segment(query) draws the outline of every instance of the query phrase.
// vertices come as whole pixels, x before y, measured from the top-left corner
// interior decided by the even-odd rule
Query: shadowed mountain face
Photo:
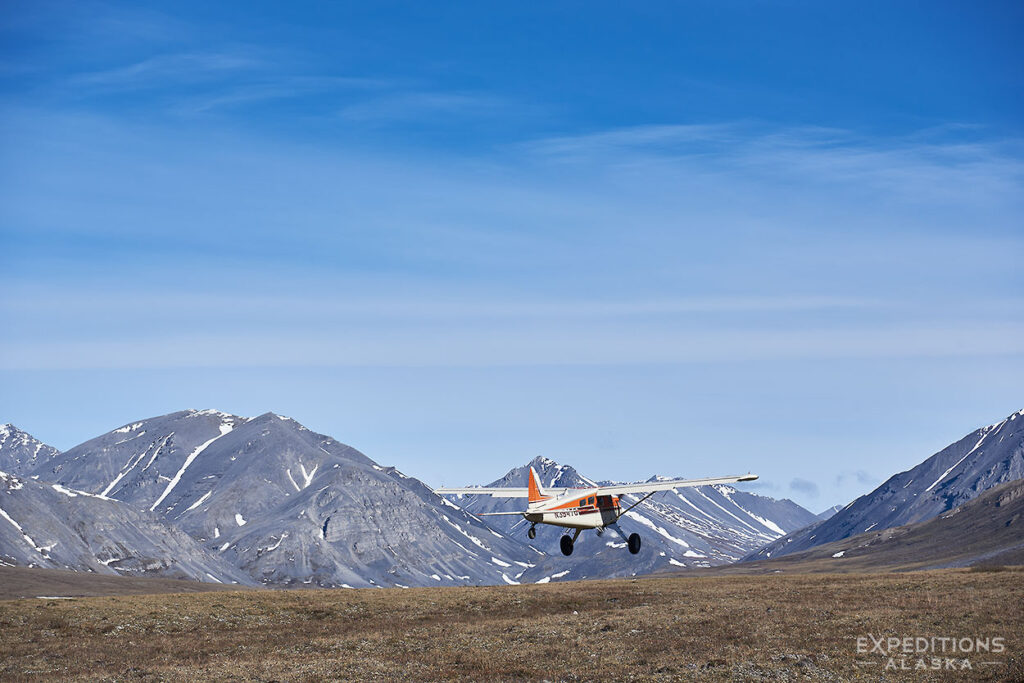
[[[160,520],[156,515],[138,510],[127,504],[60,486],[0,472],[0,563],[7,565],[67,569],[112,575],[155,576],[248,584],[253,583],[246,575],[205,550],[184,532]]]
[[[0,471],[15,475],[24,474],[37,468],[50,461],[60,453],[57,449],[45,444],[11,424],[0,425]]]
[[[187,532],[209,550],[260,583],[276,585],[381,586],[497,583],[510,582],[528,566],[522,556],[537,554],[445,502],[420,482],[390,468],[381,467],[355,449],[311,431],[291,419],[269,413],[250,419],[209,410],[183,411],[130,424],[73,448],[36,470],[38,477],[116,499],[155,513]]]
[[[529,524],[514,516],[487,517],[489,524],[544,553],[521,577],[521,581],[541,581],[632,576],[671,567],[705,567],[727,563],[776,538],[815,521],[815,515],[789,500],[778,501],[720,485],[659,492],[620,518],[619,525],[625,535],[638,532],[644,541],[641,552],[634,556],[627,551],[623,538],[609,528],[600,537],[593,531],[585,531],[579,538],[572,556],[564,558],[559,549],[559,538],[565,530],[538,524],[536,540],[528,541],[526,534]],[[537,458],[527,465],[513,469],[488,487],[522,487],[526,485],[529,467],[533,465],[544,487],[586,488],[598,485],[574,469],[545,458]],[[526,500],[464,495],[447,497],[471,513],[525,510]],[[639,497],[627,496],[621,500],[624,508],[636,502]]]
[[[874,530],[880,530],[930,519],[975,498],[989,489],[1002,483],[1024,477],[1024,409],[995,424],[977,430],[939,452],[912,469],[893,476],[874,491],[858,499],[829,519],[780,539],[746,556],[745,561],[786,555]]]
[[[808,550],[772,559],[741,563],[719,569],[725,573],[905,571],[981,565],[1024,565],[1024,479],[1017,479],[994,487],[962,505],[926,521],[862,534],[818,546]]]

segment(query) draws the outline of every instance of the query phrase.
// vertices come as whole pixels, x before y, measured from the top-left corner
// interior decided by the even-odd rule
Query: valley
[[[22,680],[181,680],[185,679],[286,680],[656,680],[923,680],[917,663],[932,667],[931,654],[889,656],[869,651],[870,637],[1002,639],[1002,650],[939,660],[940,669],[924,671],[927,680],[1019,680],[1024,674],[1024,573],[1017,568],[999,571],[949,570],[895,574],[828,575],[690,576],[553,583],[544,585],[340,590],[241,590],[187,594],[0,601],[0,678]]]

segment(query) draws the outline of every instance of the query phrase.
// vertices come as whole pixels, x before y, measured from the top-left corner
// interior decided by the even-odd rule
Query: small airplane
[[[530,467],[528,488],[490,487],[440,488],[433,491],[440,495],[488,495],[493,497],[528,498],[527,511],[479,513],[480,516],[517,515],[531,523],[527,534],[530,539],[536,538],[536,524],[547,524],[576,530],[572,537],[567,533],[560,538],[560,549],[565,556],[571,555],[576,541],[584,529],[595,529],[600,536],[607,527],[613,529],[626,541],[630,554],[640,553],[641,537],[635,532],[626,537],[617,523],[619,518],[657,492],[683,487],[694,487],[757,480],[759,475],[753,474],[700,479],[672,480],[581,488],[543,488],[533,467]],[[646,494],[627,508],[622,509],[619,496]]]

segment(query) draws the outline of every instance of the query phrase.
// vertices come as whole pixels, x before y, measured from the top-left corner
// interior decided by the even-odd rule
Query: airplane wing
[[[693,479],[668,480],[640,483],[605,486],[598,487],[597,495],[621,495],[650,493],[684,487],[691,487],[757,480],[759,475],[753,474],[745,474],[747,475]]]
[[[587,489],[553,488],[544,488],[544,495],[558,497],[570,491],[576,492],[595,491],[597,495],[620,495],[650,493],[684,487],[690,487],[758,480],[757,474],[745,474],[747,475],[694,479],[666,480],[651,482],[605,486]],[[440,488],[433,491],[439,495],[486,495],[494,497],[528,498],[528,488],[494,487],[464,487],[462,488]]]
[[[523,498],[528,498],[528,488],[468,487],[463,488],[444,488],[434,489],[434,493],[441,495],[488,495],[494,497]],[[549,489],[545,488],[544,491],[545,495],[551,495],[558,496],[563,494],[570,489],[564,488],[553,488]]]

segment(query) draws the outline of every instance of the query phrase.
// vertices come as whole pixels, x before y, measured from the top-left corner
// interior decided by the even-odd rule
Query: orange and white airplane
[[[640,551],[641,537],[635,532],[627,538],[616,522],[620,517],[655,493],[682,487],[691,487],[757,480],[757,474],[700,479],[672,480],[581,488],[543,488],[535,471],[530,467],[528,488],[492,487],[441,488],[434,491],[441,495],[488,495],[494,497],[528,498],[527,511],[482,513],[478,516],[517,515],[531,523],[528,533],[530,539],[536,538],[536,524],[547,524],[576,530],[572,536],[565,534],[560,539],[561,552],[567,556],[572,554],[575,541],[584,529],[595,529],[600,536],[607,527],[615,530],[626,542],[631,553],[636,554]],[[619,496],[646,494],[627,508],[622,509]]]

